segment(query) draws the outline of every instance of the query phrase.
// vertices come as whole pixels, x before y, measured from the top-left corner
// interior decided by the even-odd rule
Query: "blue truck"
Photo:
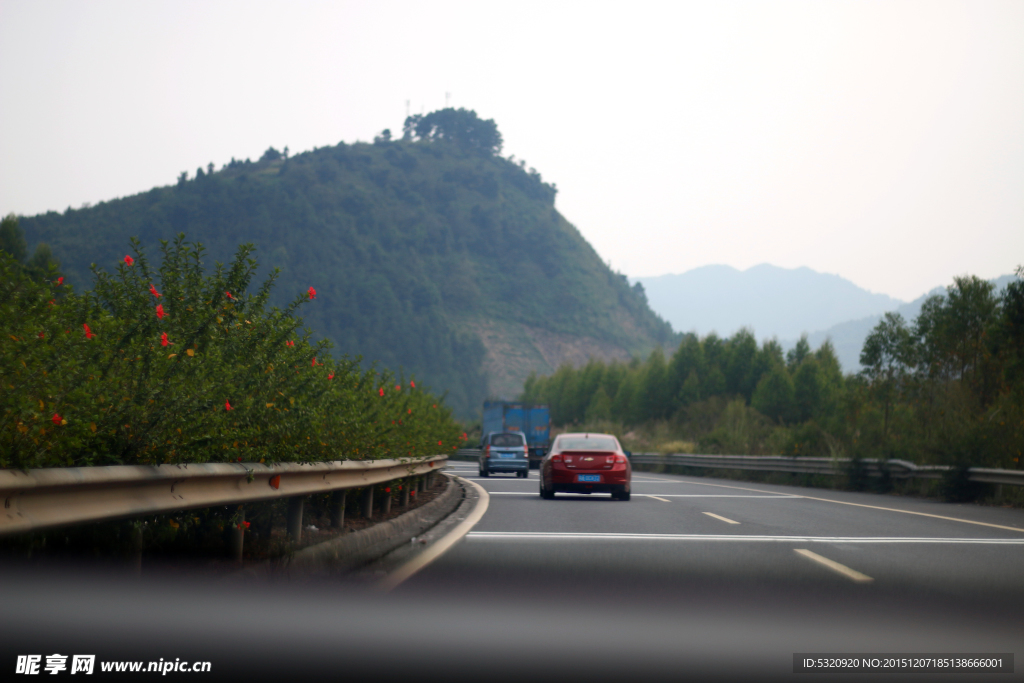
[[[482,434],[515,431],[525,434],[529,449],[530,467],[536,468],[550,446],[550,418],[548,406],[501,401],[485,401],[483,411]]]

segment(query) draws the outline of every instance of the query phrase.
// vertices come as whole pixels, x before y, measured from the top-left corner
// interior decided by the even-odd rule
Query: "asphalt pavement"
[[[370,578],[285,581],[202,580],[153,574],[141,578],[80,567],[33,568],[0,567],[0,671],[13,672],[18,655],[95,654],[98,661],[209,661],[213,668],[199,680],[444,680],[448,681],[553,680],[869,680],[1024,680],[1015,660],[1012,673],[910,674],[883,669],[881,673],[794,673],[794,662],[829,654],[833,662],[889,655],[941,658],[1021,655],[1024,633],[1024,511],[879,495],[634,472],[632,500],[615,502],[607,495],[557,494],[553,501],[540,499],[536,470],[526,480],[504,475],[478,478],[474,463],[453,462],[448,469],[486,490],[487,510],[470,531],[436,559],[388,593]],[[124,678],[129,675],[97,671],[96,678]]]
[[[759,678],[792,676],[794,653],[1014,653],[1024,641],[1024,511],[883,495],[634,472],[632,501],[614,501],[607,495],[557,494],[553,502],[540,499],[536,470],[525,480],[510,476],[478,477],[475,463],[452,462],[448,470],[482,486],[491,496],[487,513],[462,542],[399,588],[400,593],[440,592],[492,612],[483,658],[501,656],[501,643],[516,640],[517,619],[503,626],[505,613],[534,615],[532,634],[545,633],[533,651],[537,668],[638,671],[668,677],[686,668],[708,678],[741,674]],[[605,656],[598,667],[591,656],[580,658],[573,646],[581,640]],[[1021,675],[993,674],[1001,680]]]

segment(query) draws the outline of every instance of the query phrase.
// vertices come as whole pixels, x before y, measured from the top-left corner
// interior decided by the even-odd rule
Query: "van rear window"
[[[503,447],[520,447],[524,445],[524,438],[522,434],[503,433],[501,434],[495,434],[491,436],[490,443],[492,446]]]

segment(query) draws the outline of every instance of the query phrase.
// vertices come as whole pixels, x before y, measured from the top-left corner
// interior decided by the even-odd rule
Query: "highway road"
[[[0,579],[0,673],[20,654],[96,654],[99,660],[211,661],[213,671],[203,680],[421,680],[474,681],[531,680],[799,680],[934,680],[929,674],[793,674],[794,654],[1022,654],[1024,647],[1024,510],[950,504],[899,497],[635,472],[632,501],[613,501],[606,495],[539,497],[537,475],[477,477],[475,464],[455,461],[449,469],[487,491],[488,510],[468,534],[430,564],[386,594],[372,572],[363,583],[325,579],[285,582],[207,581],[152,575],[143,579],[74,567],[22,570],[6,566]],[[1014,661],[1014,673],[984,675],[986,681],[1024,680],[1021,661]],[[942,674],[941,680],[978,680],[979,674]]]
[[[515,641],[518,621],[529,622],[537,666],[600,671],[635,669],[653,675],[688,670],[712,677],[736,674],[790,677],[793,653],[1022,653],[1024,626],[1024,511],[934,502],[902,497],[635,472],[632,501],[618,502],[605,495],[558,494],[553,502],[540,499],[536,470],[527,481],[510,476],[479,477],[474,463],[454,462],[449,470],[483,487],[490,494],[488,512],[463,541],[397,590],[411,596],[431,589],[492,610],[494,621],[480,620],[479,627],[494,635],[483,639],[481,661],[500,659],[505,644]]]

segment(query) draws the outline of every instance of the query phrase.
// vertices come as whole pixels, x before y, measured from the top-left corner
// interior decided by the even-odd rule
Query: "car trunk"
[[[616,454],[614,452],[594,451],[565,451],[561,453],[564,466],[569,470],[582,472],[610,470],[614,463],[614,458]]]

